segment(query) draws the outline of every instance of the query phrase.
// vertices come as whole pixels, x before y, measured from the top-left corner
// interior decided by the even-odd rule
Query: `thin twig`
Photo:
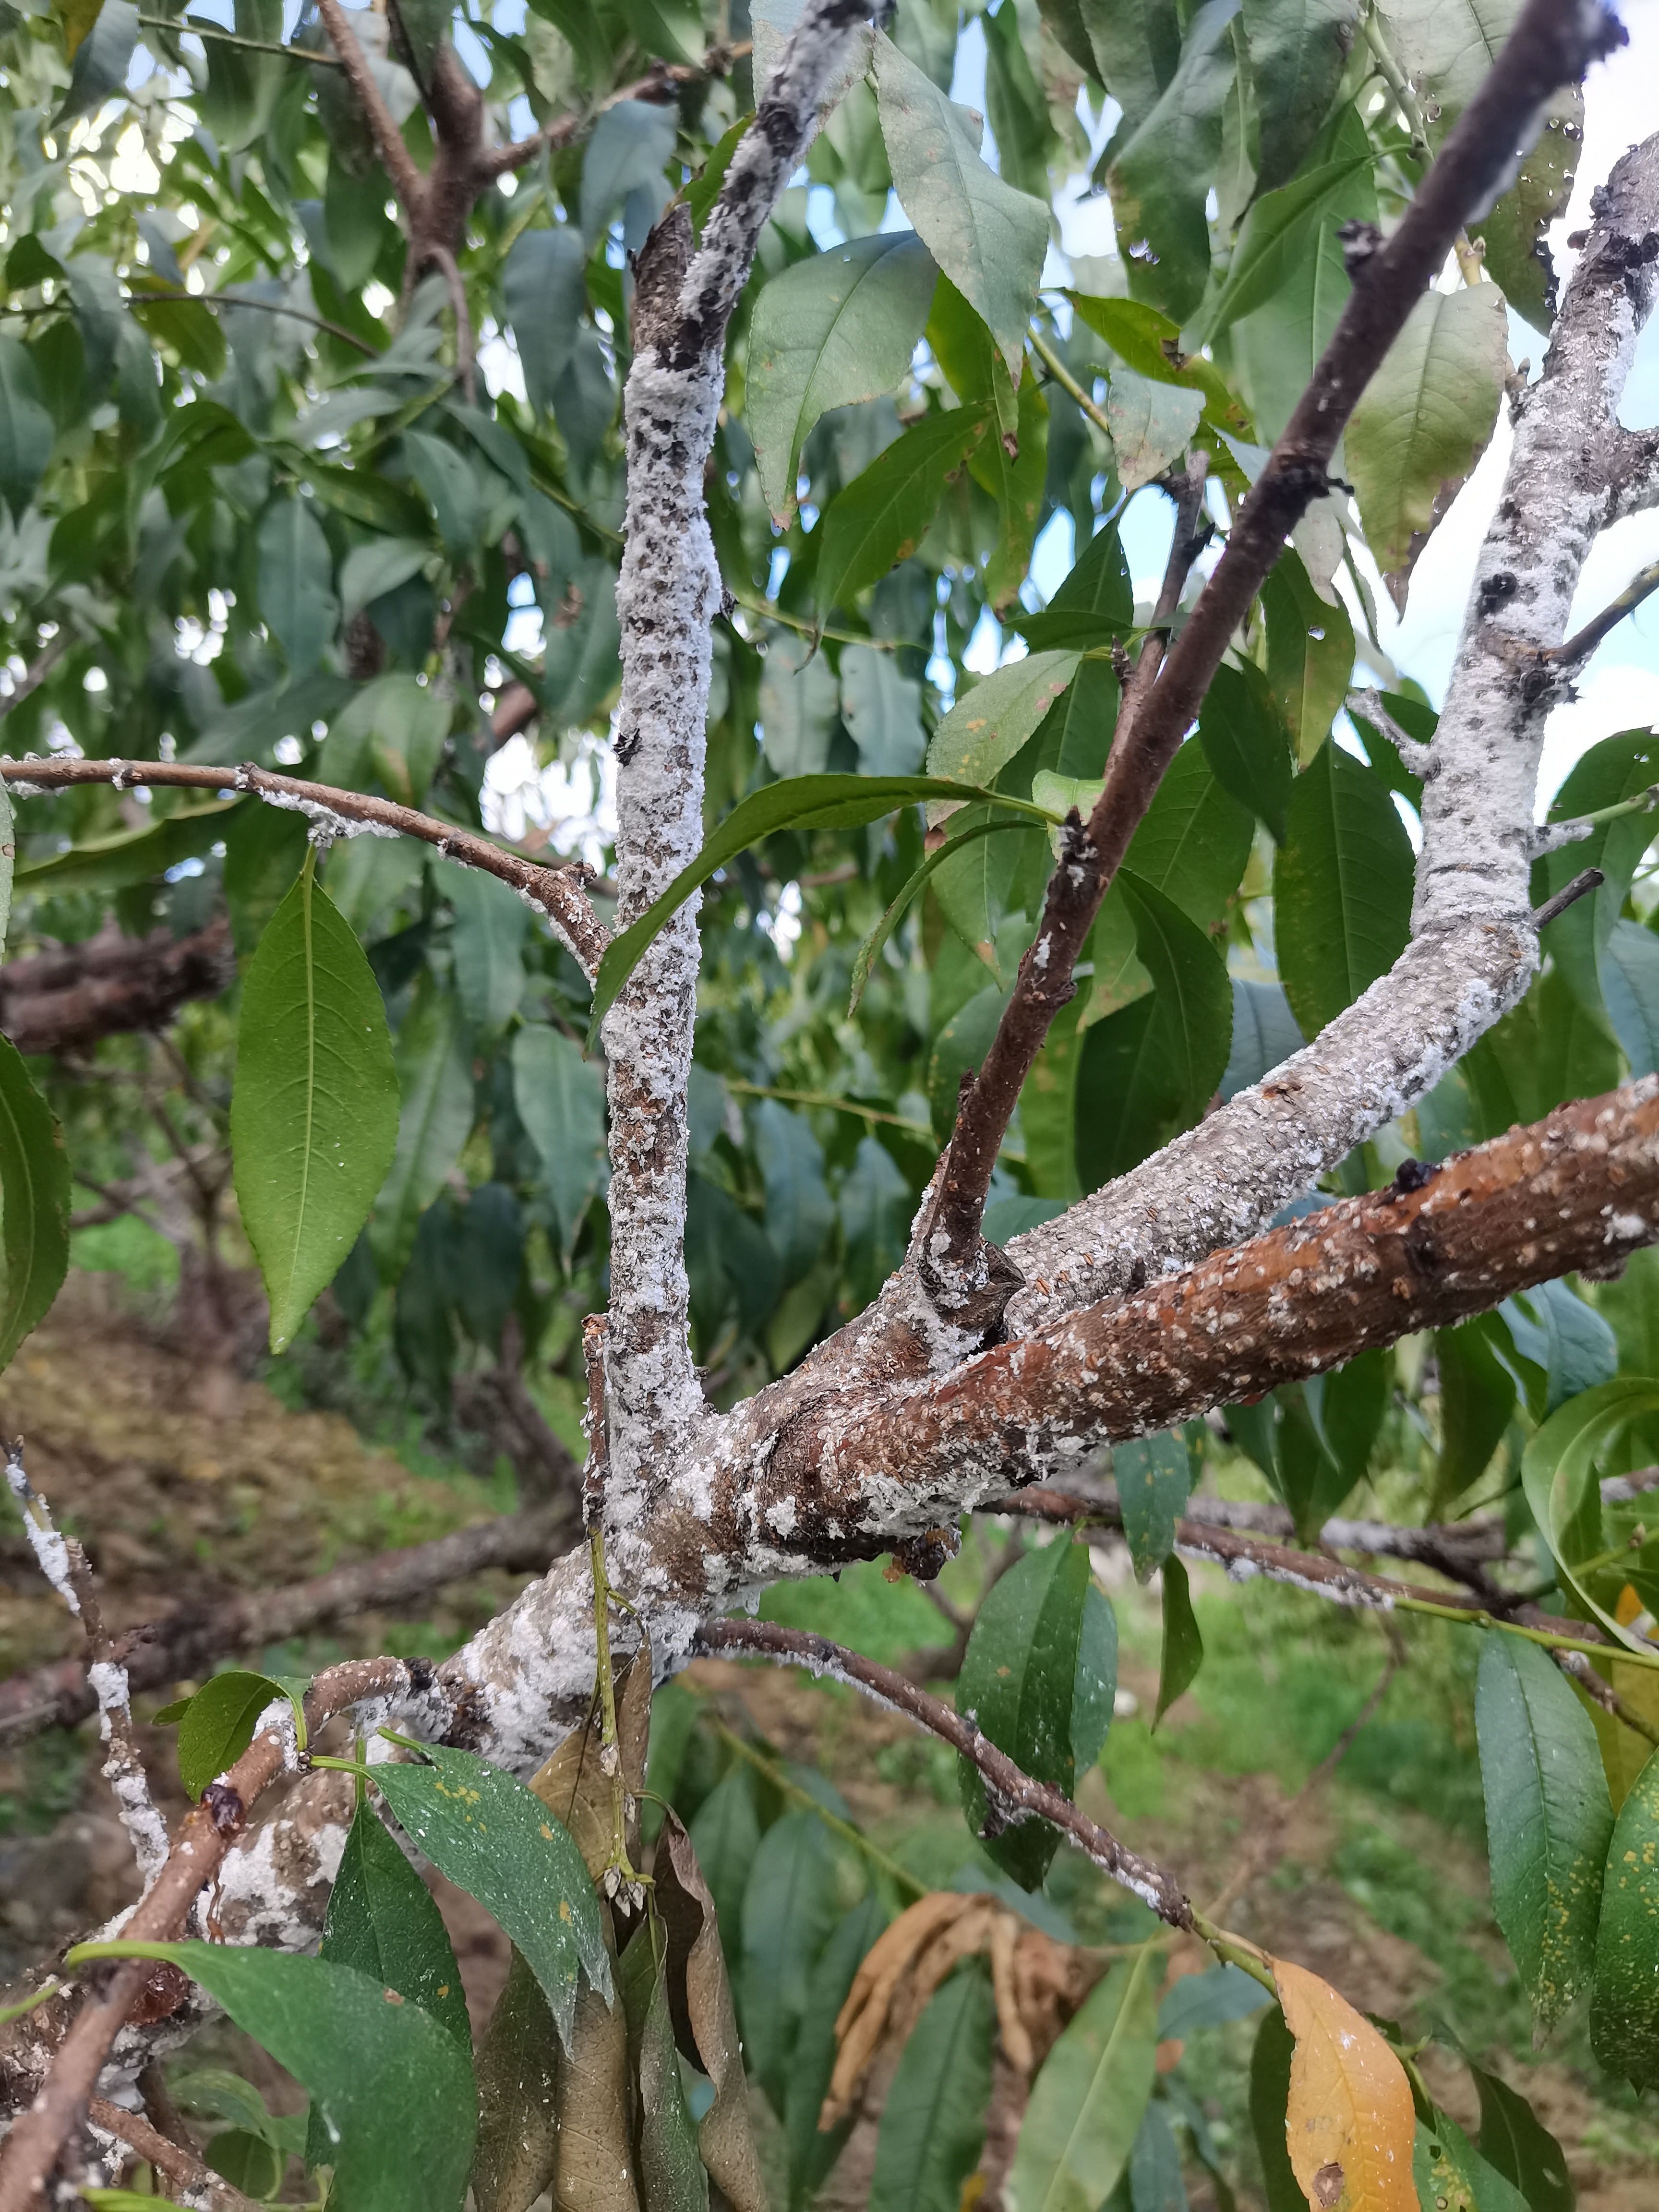
[[[166,17],[140,13],[137,20],[141,27],[167,30],[176,34],[186,33],[246,51],[273,54],[312,66],[343,68],[345,64],[336,56],[280,42],[246,37],[206,21],[188,16]]]
[[[1133,1892],[1169,1925],[1187,1931],[1197,1930],[1192,1908],[1175,1876],[1144,1857],[1085,1815],[1057,1789],[1028,1777],[974,1724],[897,1673],[818,1636],[776,1624],[739,1619],[706,1622],[698,1633],[698,1647],[709,1654],[749,1653],[846,1682],[908,1717],[959,1752],[979,1769],[994,1815],[1005,1826],[1027,1816],[1046,1819],[1115,1881]]]
[[[94,2126],[126,2145],[174,2188],[203,2193],[210,2212],[258,2212],[252,2201],[211,2170],[198,2154],[161,2132],[147,2119],[95,2095],[88,2100],[88,2116]]]
[[[0,779],[39,793],[88,783],[110,783],[119,790],[142,787],[172,787],[254,793],[270,803],[305,813],[314,822],[362,823],[418,839],[454,860],[498,878],[544,914],[591,975],[610,938],[569,872],[545,868],[505,850],[483,836],[391,801],[289,777],[246,763],[234,769],[176,762],[28,757],[22,761],[0,760]]]
[[[10,713],[38,688],[67,650],[71,641],[71,635],[67,627],[62,627],[39,653],[22,677],[15,680],[12,689],[0,696],[0,719]]]
[[[327,1622],[394,1608],[436,1589],[491,1569],[542,1571],[574,1534],[574,1481],[563,1499],[536,1510],[501,1516],[422,1545],[389,1551],[293,1585],[239,1593],[216,1603],[191,1607],[125,1631],[113,1638],[110,1656],[126,1668],[131,1692],[162,1689],[206,1673],[223,1656],[286,1641]],[[75,1727],[97,1709],[83,1661],[67,1659],[0,1681],[0,1739],[15,1740],[43,1726]]]
[[[1558,1667],[1612,1718],[1656,1747],[1659,1747],[1659,1726],[1627,1701],[1597,1669],[1589,1657],[1582,1652],[1556,1650],[1551,1655]]]
[[[1110,439],[1112,434],[1109,419],[1068,369],[1059,356],[1040,332],[1033,331],[1028,334],[1031,346],[1055,380],[1091,422]]]
[[[1603,871],[1591,866],[1571,879],[1561,890],[1533,910],[1532,920],[1534,927],[1540,931],[1558,918],[1581,897],[1600,888],[1605,881]]]
[[[318,11],[326,32],[362,109],[377,150],[413,228],[418,228],[427,208],[428,182],[422,175],[390,111],[341,0],[318,0]]]
[[[586,133],[606,110],[625,100],[644,100],[666,104],[677,98],[682,88],[712,76],[724,76],[734,63],[752,52],[751,41],[744,40],[709,48],[701,64],[654,63],[649,73],[613,91],[587,108],[556,119],[526,138],[486,152],[482,161],[486,175],[493,178],[523,167],[544,149],[561,150]]]
[[[191,293],[187,287],[173,287],[158,281],[143,283],[127,293],[127,304],[139,307],[151,301],[185,301],[218,310],[247,308],[301,321],[347,343],[372,362],[381,358],[376,349],[344,326],[310,311],[288,304],[209,292]]]
[[[1538,659],[1553,665],[1570,666],[1588,657],[1613,629],[1659,589],[1659,562],[1641,569],[1626,587],[1581,629],[1559,645],[1540,653]]]

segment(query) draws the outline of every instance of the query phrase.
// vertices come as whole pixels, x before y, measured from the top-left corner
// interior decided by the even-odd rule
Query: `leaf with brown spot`
[[[528,1786],[573,1837],[594,1880],[599,1880],[610,1859],[613,1838],[613,1782],[600,1767],[601,1723],[597,1705],[586,1725],[567,1736],[532,1778]],[[650,1648],[647,1642],[617,1679],[617,1716],[623,1780],[629,1802],[626,1835],[630,1858],[635,1858],[639,1849],[637,1799],[644,1784],[653,1679]]]
[[[742,2052],[713,1897],[684,1825],[671,1810],[666,1816],[653,1864],[655,1903],[667,1933],[666,1997],[678,2047],[708,2076],[716,2094],[697,2130],[698,2148],[709,2174],[737,2212],[768,2212],[768,2201],[751,2135]]]
[[[1410,2086],[1402,2064],[1376,2029],[1321,1978],[1287,1961],[1272,1962],[1286,2024],[1296,2040],[1286,2113],[1286,2144],[1296,2178],[1317,2212],[1419,2212],[1413,2172],[1415,2115]]]

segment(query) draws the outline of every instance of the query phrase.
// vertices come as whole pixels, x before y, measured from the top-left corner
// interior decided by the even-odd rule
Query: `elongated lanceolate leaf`
[[[1010,2212],[1075,2212],[1075,2208],[1103,2206],[1126,2169],[1154,2081],[1157,2008],[1149,1955],[1144,1951],[1112,1966],[1060,2036],[1036,2077],[1004,2195]]]
[[[71,1173],[59,1125],[27,1075],[22,1059],[9,1038],[0,1037],[0,1370],[9,1364],[21,1343],[49,1310],[63,1282],[68,1267]]]
[[[1042,202],[1012,188],[981,161],[975,121],[882,33],[876,33],[874,56],[879,117],[895,190],[906,213],[940,269],[979,313],[995,337],[1016,384],[1022,371],[1026,327],[1048,240],[1048,212]]]
[[[358,1804],[328,1904],[320,1951],[324,1959],[356,1967],[424,2008],[468,2051],[472,2044],[466,2002],[451,1941],[432,1894],[367,1799]]]
[[[916,550],[933,521],[947,481],[990,432],[991,417],[986,410],[964,408],[927,416],[889,446],[832,501],[817,526],[823,539],[815,582],[817,604],[823,616],[879,580]]]
[[[172,1963],[196,1981],[307,2091],[327,2144],[339,2199],[357,2212],[461,2212],[476,2131],[477,2111],[471,2063],[465,2047],[425,2008],[353,1966],[258,1947],[187,1942],[83,1946],[84,1955],[147,1957]]]
[[[441,1190],[454,1168],[473,1123],[474,1099],[470,1047],[456,994],[439,991],[428,969],[420,975],[412,1003],[403,1020],[393,1053],[400,1095],[397,1139],[393,1158],[375,1202],[369,1241],[383,1274],[390,1281],[399,1277],[413,1249],[421,1218]]]
[[[1504,300],[1497,287],[1481,284],[1449,293],[1425,292],[1357,404],[1346,431],[1345,449],[1368,542],[1397,605],[1402,604],[1413,564],[1436,520],[1490,441],[1509,366],[1508,327]]]
[[[1366,2212],[1420,2212],[1413,2178],[1415,2118],[1411,2087],[1401,2063],[1374,2027],[1322,1978],[1286,1961],[1274,1960],[1273,1968],[1286,2024],[1296,2039],[1285,2123],[1289,2160],[1310,2205],[1318,2203],[1322,2189],[1328,2197],[1337,2166],[1350,2204]]]
[[[1123,1515],[1124,1529],[1137,1579],[1145,1583],[1166,1559],[1174,1543],[1176,1522],[1184,1509],[1192,1486],[1192,1471],[1186,1441],[1177,1430],[1122,1442],[1113,1449],[1112,1464]]]
[[[927,319],[936,274],[931,257],[915,234],[880,232],[807,258],[775,276],[761,292],[751,315],[745,391],[746,415],[767,505],[781,522],[794,511],[796,466],[802,445],[816,421],[830,410],[878,397],[901,384]]]
[[[859,827],[881,818],[903,805],[935,800],[963,804],[980,799],[1046,821],[1042,810],[974,785],[928,776],[883,777],[825,775],[789,779],[752,793],[732,811],[692,862],[648,910],[607,947],[596,977],[587,1042],[590,1051],[597,1042],[603,1019],[638,961],[672,914],[720,868],[749,846],[780,830]]]
[[[1659,2084],[1659,1753],[1647,1761],[1620,1810],[1608,1850],[1596,1946],[1591,2009],[1591,2037],[1596,2056],[1607,2069],[1644,2089]]]
[[[579,1046],[562,1032],[541,1024],[525,1024],[514,1036],[512,1049],[514,1101],[520,1119],[541,1160],[543,1177],[556,1211],[560,1243],[567,1255],[573,1249],[588,1203],[603,1186],[605,1170],[605,1082],[598,1065],[584,1060]]]
[[[1072,1730],[1085,1596],[1091,1583],[1087,1547],[1063,1540],[1026,1556],[988,1593],[975,1623],[957,1686],[957,1710],[973,1714],[981,1732],[1025,1771],[1069,1793],[1075,1771]],[[1039,1886],[1057,1848],[1057,1833],[1045,1823],[1027,1820],[984,1840],[997,1864],[1028,1889]],[[964,1815],[976,1833],[983,1827],[988,1806],[983,1781],[975,1765],[963,1758],[957,1762]]]
[[[398,1129],[398,1083],[380,994],[358,940],[319,886],[310,855],[301,878],[267,926],[244,981],[230,1124],[236,1191],[242,1222],[259,1263],[270,1306],[270,1348],[285,1349],[315,1298],[348,1256],[393,1157]]]
[[[1649,1418],[1659,1406],[1659,1386],[1642,1377],[1624,1377],[1584,1389],[1559,1407],[1528,1443],[1522,1458],[1522,1486],[1532,1513],[1555,1559],[1564,1587],[1573,1593],[1615,1642],[1644,1653],[1650,1648],[1622,1620],[1595,1573],[1579,1570],[1605,1553],[1607,1544],[1598,1479],[1600,1455],[1632,1423]]]
[[[994,671],[962,696],[939,725],[928,746],[929,773],[975,784],[990,784],[1029,739],[1076,673],[1080,654],[1073,649],[1037,651]]]
[[[252,1741],[258,1717],[276,1699],[289,1698],[300,1718],[299,1690],[274,1677],[250,1670],[231,1669],[212,1677],[186,1704],[179,1717],[178,1751],[180,1779],[188,1796],[196,1801],[216,1778],[234,1764]]]
[[[1158,1691],[1153,1724],[1155,1728],[1169,1709],[1189,1687],[1201,1668],[1204,1655],[1202,1638],[1191,1601],[1188,1574],[1184,1564],[1172,1554],[1164,1560],[1162,1573],[1162,1644]]]
[[[400,1825],[441,1870],[483,1904],[518,1947],[542,1985],[562,2041],[569,2043],[581,1975],[608,2001],[611,1993],[611,1969],[591,1880],[575,1844],[524,1784],[471,1753],[435,1745],[423,1747],[422,1764],[383,1763],[374,1769],[374,1779]]]
[[[983,2144],[990,2085],[995,2007],[984,1966],[976,1960],[960,1967],[933,1996],[904,2048],[883,2111],[866,2212],[956,2212]]]
[[[1612,1814],[1594,1726],[1575,1692],[1542,1650],[1521,1638],[1494,1632],[1486,1636],[1480,1658],[1476,1708],[1494,1911],[1543,2029],[1549,2028],[1589,1978]]]
[[[1229,28],[1239,0],[1206,0],[1187,21],[1180,62],[1154,108],[1131,136],[1121,132],[1112,143],[1107,177],[1133,293],[1180,321],[1194,312],[1202,297],[1211,260],[1206,198],[1221,155],[1224,106],[1233,82],[1236,65]]]
[[[1468,2069],[1480,2096],[1480,2114],[1478,2148],[1492,2169],[1519,2187],[1531,2212],[1573,2212],[1575,2194],[1561,2146],[1536,2118],[1525,2099],[1495,2075],[1471,2063]]]
[[[1274,873],[1276,934],[1281,980],[1303,1035],[1311,1038],[1389,968],[1405,946],[1408,935],[1413,863],[1409,838],[1381,779],[1343,749],[1328,741],[1291,789],[1286,841],[1279,852]]]

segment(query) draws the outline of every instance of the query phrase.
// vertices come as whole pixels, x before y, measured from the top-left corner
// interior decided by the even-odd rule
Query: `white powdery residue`
[[[394,826],[370,819],[346,816],[323,801],[258,784],[252,787],[264,803],[282,811],[295,811],[307,817],[309,842],[325,851],[332,842],[363,836],[394,839],[404,834]]]
[[[104,1741],[108,1740],[112,1714],[126,1711],[130,1700],[129,1679],[125,1667],[117,1662],[100,1659],[90,1663],[88,1669],[88,1680],[97,1701],[101,1719]]]
[[[301,1766],[296,1714],[291,1700],[284,1695],[270,1701],[258,1716],[254,1728],[254,1740],[268,1732],[274,1734],[281,1745],[283,1771],[298,1772]]]
[[[24,1468],[20,1444],[8,1447],[6,1465],[9,1484],[21,1514],[25,1534],[41,1573],[73,1615],[80,1616],[80,1603],[73,1586],[67,1542],[55,1528],[45,1503],[34,1491]]]
[[[1639,1242],[1647,1236],[1650,1225],[1642,1215],[1632,1213],[1613,1213],[1607,1220],[1604,1240],[1609,1243],[1622,1242]]]

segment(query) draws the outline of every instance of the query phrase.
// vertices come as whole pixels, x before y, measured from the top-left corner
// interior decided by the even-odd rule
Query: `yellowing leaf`
[[[64,32],[66,57],[72,61],[77,50],[95,25],[102,9],[103,0],[64,0],[59,12]]]
[[[1376,2030],[1321,1978],[1289,1962],[1274,1960],[1273,1966],[1287,2027],[1295,2039],[1286,2118],[1286,2143],[1293,2172],[1315,2212],[1419,2212],[1413,2169],[1415,2121],[1412,2094],[1403,2066]]]

